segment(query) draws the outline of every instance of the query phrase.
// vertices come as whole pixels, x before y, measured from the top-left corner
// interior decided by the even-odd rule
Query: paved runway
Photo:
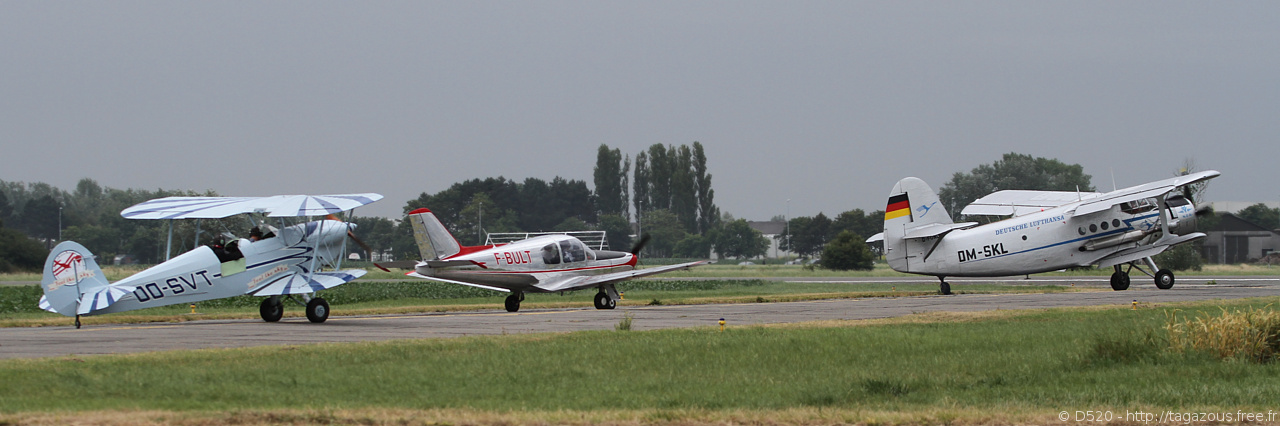
[[[803,302],[621,307],[615,310],[576,309],[532,310],[511,314],[503,311],[350,317],[331,317],[325,324],[311,324],[304,318],[290,318],[274,324],[255,320],[196,321],[176,324],[99,325],[77,329],[70,327],[0,328],[0,358],[22,358],[267,345],[452,337],[472,335],[560,332],[584,330],[611,330],[627,312],[633,315],[633,330],[716,325],[720,317],[732,325],[798,322],[822,320],[883,318],[938,311],[962,312],[1101,305],[1128,305],[1133,300],[1149,303],[1241,298],[1280,295],[1280,277],[1187,277],[1171,290],[1158,290],[1134,277],[1135,287],[1123,292],[1106,291],[1048,294],[988,294],[828,300]],[[1044,280],[1067,280],[1078,285],[1104,287],[1106,279],[1046,277],[1027,281],[1045,284]],[[953,290],[963,290],[963,284],[984,281],[955,279]],[[885,281],[876,278],[858,281]],[[1212,279],[1216,285],[1204,284]]]

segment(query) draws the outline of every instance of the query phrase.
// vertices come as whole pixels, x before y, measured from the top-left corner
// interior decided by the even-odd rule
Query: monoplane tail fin
[[[411,212],[408,216],[414,231],[414,236],[423,260],[440,260],[456,255],[461,251],[461,246],[436,216],[433,212],[425,208],[421,208]]]

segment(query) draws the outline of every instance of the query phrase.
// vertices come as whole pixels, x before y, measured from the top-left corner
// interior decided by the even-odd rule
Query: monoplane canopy
[[[384,196],[375,193],[319,195],[284,195],[260,197],[191,197],[179,196],[154,199],[127,208],[121,212],[121,216],[128,219],[204,219],[223,218],[239,214],[254,213],[263,214],[270,217],[290,217],[321,216],[349,210],[381,200]]]

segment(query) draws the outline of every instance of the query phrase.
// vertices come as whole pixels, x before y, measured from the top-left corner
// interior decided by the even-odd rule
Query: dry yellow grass
[[[1201,314],[1196,317],[1179,320],[1176,311],[1170,314],[1165,328],[1169,334],[1169,343],[1172,350],[1179,351],[1195,350],[1208,352],[1222,359],[1235,359],[1256,362],[1267,362],[1273,360],[1280,352],[1280,314],[1268,305],[1264,308],[1230,311],[1223,307],[1220,316]]]

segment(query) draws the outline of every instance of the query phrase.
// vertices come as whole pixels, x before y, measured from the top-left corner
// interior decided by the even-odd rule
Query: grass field
[[[937,293],[937,285],[920,283],[893,284],[871,283],[864,284],[812,282],[794,283],[753,279],[729,280],[641,280],[624,282],[617,287],[625,294],[620,306],[657,304],[755,303],[842,298],[897,297]],[[385,282],[357,281],[319,293],[330,303],[334,315],[354,315],[502,309],[506,294],[472,287],[423,281]],[[206,319],[259,318],[258,308],[262,298],[249,296],[199,302],[196,315],[192,315],[190,305],[174,305],[99,316],[81,317],[85,324],[159,322],[175,322]],[[0,326],[41,326],[70,324],[67,317],[39,310],[37,306],[41,291],[37,285],[0,286]],[[592,307],[593,289],[561,294],[529,294],[521,305],[523,309],[579,307]],[[1042,286],[965,285],[956,287],[955,293],[1015,293],[1077,291],[1071,287],[1051,285]],[[299,317],[304,315],[300,306],[289,304],[286,308],[286,316]]]
[[[616,331],[274,347],[0,361],[0,422],[63,422],[73,420],[208,424],[241,423],[355,423],[359,424],[440,423],[902,423],[923,424],[1058,423],[1059,412],[1088,410],[1124,416],[1134,411],[1223,412],[1280,410],[1280,364],[1220,360],[1205,353],[1167,351],[1163,328],[1170,316],[1219,315],[1220,307],[1269,309],[1280,297],[1239,301],[1157,306],[1136,310],[1114,307],[921,315],[885,320],[788,325],[646,331]]]

